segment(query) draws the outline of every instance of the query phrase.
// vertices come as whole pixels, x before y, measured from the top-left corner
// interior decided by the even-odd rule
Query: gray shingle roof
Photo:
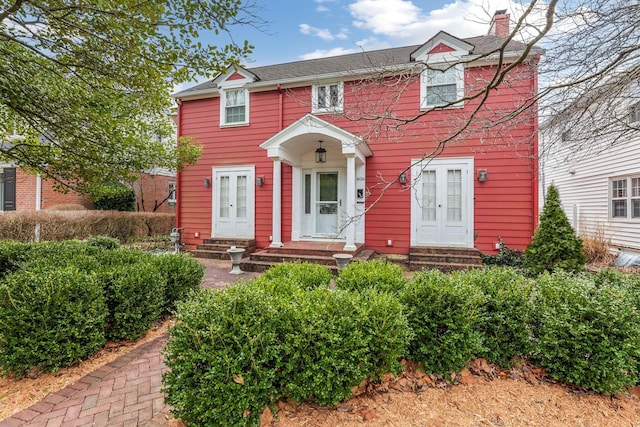
[[[414,45],[371,51],[364,51],[351,54],[307,60],[249,68],[245,69],[254,74],[261,82],[278,81],[289,79],[293,80],[306,77],[311,78],[315,76],[381,67],[405,64],[409,63],[411,54],[422,45]],[[505,39],[494,34],[463,39],[466,42],[473,45],[472,55],[478,55],[492,52],[500,47]],[[174,97],[186,96],[193,92],[217,88],[214,79],[192,87],[175,94]],[[522,51],[526,46],[522,43],[512,40],[507,45],[506,52],[513,52]]]

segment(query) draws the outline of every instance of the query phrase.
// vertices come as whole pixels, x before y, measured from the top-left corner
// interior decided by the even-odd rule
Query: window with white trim
[[[342,82],[334,83],[323,85],[314,85],[312,89],[312,113],[335,112],[341,112],[343,109],[344,87]]]
[[[614,219],[640,219],[640,176],[631,176],[627,177],[611,179],[610,215]]]
[[[167,201],[170,203],[175,203],[176,201],[176,183],[174,182],[169,182],[168,185],[168,191],[169,195]]]
[[[221,125],[235,125],[248,124],[248,90],[241,88],[230,88],[221,91]]]
[[[422,73],[421,96],[421,108],[430,108],[449,104],[464,96],[464,70],[461,64],[453,66],[430,66]],[[451,106],[458,107],[462,106],[462,102],[451,104]]]

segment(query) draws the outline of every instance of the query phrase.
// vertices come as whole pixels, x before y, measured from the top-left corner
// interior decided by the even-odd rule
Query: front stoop
[[[482,267],[482,263],[481,252],[474,248],[436,247],[411,247],[409,257],[409,270],[416,271],[427,269],[438,269],[444,272]]]
[[[335,273],[337,270],[336,262],[332,255],[338,253],[344,253],[353,255],[353,261],[361,261],[370,259],[373,255],[374,251],[365,249],[363,244],[358,244],[356,251],[345,251],[340,248],[345,244],[337,244],[333,243],[329,244],[312,242],[288,242],[281,248],[266,248],[263,250],[252,253],[248,258],[243,258],[240,268],[244,271],[257,272],[263,272],[276,263],[291,262],[308,262],[325,265]]]
[[[245,249],[245,256],[247,256],[254,252],[256,248],[256,243],[254,239],[215,238],[210,239],[204,239],[202,244],[198,245],[191,252],[193,256],[198,258],[221,259],[230,259],[227,250],[232,246]]]

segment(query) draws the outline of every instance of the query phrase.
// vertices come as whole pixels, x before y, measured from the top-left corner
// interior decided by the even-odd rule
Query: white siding
[[[602,142],[591,148],[589,153],[580,153],[574,148],[569,148],[571,142],[560,142],[559,131],[555,132],[541,132],[542,146],[540,164],[541,175],[540,180],[541,185],[540,204],[541,212],[547,187],[552,183],[558,188],[564,211],[579,235],[588,237],[598,230],[603,230],[605,238],[609,240],[612,248],[627,248],[640,250],[640,218],[632,219],[613,219],[610,215],[610,178],[632,175],[640,175],[640,135],[630,138],[625,141],[617,141],[611,146],[609,142]]]

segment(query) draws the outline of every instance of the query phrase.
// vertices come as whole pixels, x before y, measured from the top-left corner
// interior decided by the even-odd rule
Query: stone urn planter
[[[339,254],[333,254],[333,258],[336,260],[336,264],[339,271],[345,268],[353,258],[353,255],[349,254],[337,253]]]
[[[226,251],[230,256],[232,264],[232,269],[229,274],[243,274],[244,272],[240,269],[240,265],[242,257],[245,251],[245,248],[237,248],[236,246],[232,246]]]

